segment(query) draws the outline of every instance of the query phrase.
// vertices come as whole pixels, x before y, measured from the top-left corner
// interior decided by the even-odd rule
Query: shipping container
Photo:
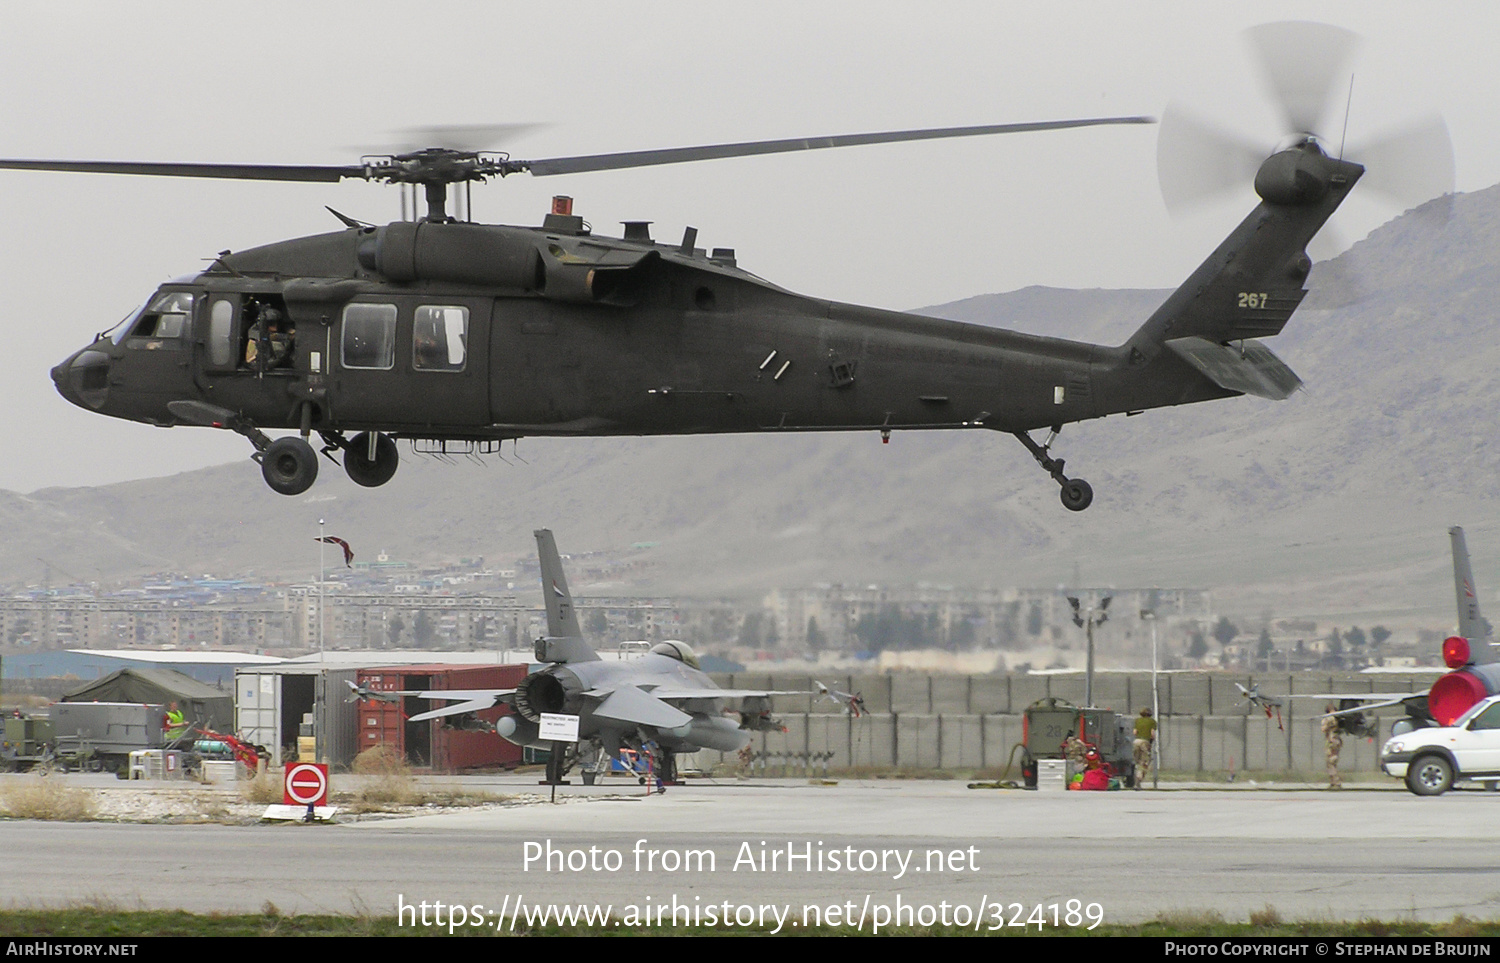
[[[358,723],[360,751],[384,744],[400,754],[412,767],[448,773],[477,768],[513,767],[521,763],[522,749],[491,731],[496,720],[513,710],[507,705],[475,714],[411,723],[409,717],[440,707],[447,703],[406,696],[393,703],[369,698],[360,702]],[[360,669],[358,684],[375,692],[438,690],[513,689],[529,673],[527,664],[489,665],[427,664]]]
[[[357,734],[357,704],[349,700],[349,684],[357,679],[357,669],[346,665],[329,666],[316,663],[283,664],[242,667],[235,673],[236,728],[239,738],[267,749],[273,766],[281,766],[297,756],[297,742],[305,718],[310,716],[315,758],[300,761],[320,762],[338,768],[348,768],[359,749]]]

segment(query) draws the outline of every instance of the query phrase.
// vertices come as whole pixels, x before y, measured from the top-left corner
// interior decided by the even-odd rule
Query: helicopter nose
[[[92,349],[83,349],[51,369],[51,377],[60,395],[73,404],[94,410],[100,409],[104,404],[108,388],[109,356],[103,352]]]

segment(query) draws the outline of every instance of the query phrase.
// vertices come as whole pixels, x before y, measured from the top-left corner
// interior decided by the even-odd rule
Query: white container
[[[1038,766],[1037,777],[1037,791],[1055,792],[1062,792],[1066,790],[1067,782],[1067,759],[1040,759],[1036,761]]]
[[[218,785],[230,785],[236,782],[244,768],[239,762],[232,760],[205,760],[202,764],[203,778],[205,782]]]

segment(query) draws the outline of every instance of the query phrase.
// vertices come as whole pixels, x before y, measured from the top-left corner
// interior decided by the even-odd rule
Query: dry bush
[[[353,774],[369,776],[411,776],[411,768],[396,750],[386,745],[381,744],[362,751],[356,757],[351,767]]]
[[[264,805],[280,804],[284,797],[282,779],[267,770],[262,770],[253,780],[243,781],[239,784],[240,793],[246,802]]]
[[[422,800],[409,766],[397,751],[385,745],[378,745],[359,753],[351,766],[354,773],[365,777],[364,785],[353,794],[359,803],[376,806],[409,806],[419,804]]]
[[[1271,928],[1281,925],[1284,921],[1279,912],[1275,907],[1268,903],[1264,908],[1258,911],[1252,911],[1249,916],[1249,924],[1258,928]]]
[[[1434,929],[1435,935],[1442,937],[1476,937],[1482,934],[1482,929],[1478,922],[1469,918],[1463,914],[1458,914],[1449,923],[1437,925]]]
[[[69,821],[83,821],[93,817],[97,809],[97,801],[94,793],[88,790],[65,785],[54,778],[37,776],[8,783],[0,791],[0,806],[11,818]]]

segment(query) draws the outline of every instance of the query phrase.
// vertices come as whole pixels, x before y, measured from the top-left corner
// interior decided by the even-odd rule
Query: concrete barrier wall
[[[724,687],[773,689],[808,694],[776,697],[776,710],[789,732],[754,734],[757,771],[794,773],[858,769],[943,770],[999,773],[1022,738],[1021,715],[1027,706],[1049,697],[1082,704],[1085,685],[1083,675],[932,675],[917,673],[861,674],[744,672],[714,677]],[[1236,686],[1257,683],[1266,695],[1330,693],[1423,692],[1432,685],[1432,672],[1373,676],[1351,673],[1237,673],[1173,672],[1158,676],[1162,714],[1160,736],[1164,772],[1190,773],[1296,772],[1320,776],[1325,770],[1325,749],[1319,723],[1323,703],[1315,699],[1291,699],[1268,719],[1262,710],[1248,706]],[[1095,703],[1132,716],[1153,703],[1150,672],[1100,672],[1095,677]],[[1339,765],[1344,772],[1376,772],[1378,750],[1400,712],[1387,709],[1381,717],[1379,739],[1345,737]],[[852,720],[834,700],[814,698],[814,680],[841,691],[861,694],[870,715]],[[699,753],[698,764],[730,769],[739,764],[735,754]]]
[[[854,719],[840,713],[778,713],[788,732],[754,733],[751,745],[756,757],[751,773],[796,775],[859,769],[915,771],[946,771],[997,774],[1015,758],[1012,753],[1023,737],[1021,714],[921,713],[875,713]],[[1255,714],[1169,716],[1162,720],[1159,735],[1163,773],[1247,774],[1295,772],[1316,776],[1325,772],[1325,745],[1316,714],[1278,720]],[[1377,753],[1395,717],[1386,717],[1376,739],[1345,736],[1339,763],[1342,772],[1377,772]],[[696,764],[730,770],[740,765],[735,755],[706,752],[697,755]]]

